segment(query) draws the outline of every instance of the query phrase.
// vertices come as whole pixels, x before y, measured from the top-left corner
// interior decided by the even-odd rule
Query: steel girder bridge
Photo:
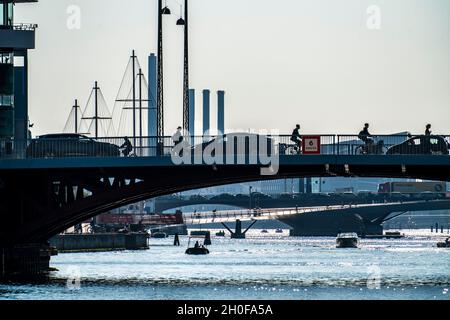
[[[50,237],[101,213],[146,199],[194,189],[236,183],[285,178],[308,177],[334,177],[332,176],[411,178],[429,180],[450,181],[450,157],[446,155],[366,155],[340,154],[334,153],[315,155],[298,155],[282,154],[278,156],[279,169],[269,176],[261,177],[261,169],[267,169],[267,165],[246,160],[239,164],[191,164],[175,165],[170,156],[102,157],[6,157],[0,158],[0,213],[3,221],[0,227],[0,248],[2,252],[2,263],[6,270],[2,270],[2,274],[8,273],[8,265],[12,265],[11,269],[17,270],[17,261],[27,261],[26,266],[36,264],[23,258],[31,250],[33,255],[43,256],[42,247]],[[48,258],[44,261],[38,261],[42,265],[48,265]]]

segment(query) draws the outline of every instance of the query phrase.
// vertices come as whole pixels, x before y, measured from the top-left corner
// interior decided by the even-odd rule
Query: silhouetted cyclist
[[[364,127],[360,132],[358,136],[359,139],[363,141],[366,145],[373,144],[374,140],[373,142],[372,135],[369,133],[368,128],[369,130],[369,125],[367,122],[364,126]]]
[[[122,152],[125,157],[128,157],[133,149],[133,147],[128,137],[125,137],[124,142],[120,148],[121,149],[123,149]]]
[[[294,129],[292,134],[290,140],[296,144],[297,151],[299,151],[300,153],[301,148],[301,144],[302,140],[299,130],[300,132],[301,126],[298,124],[297,124],[295,129]]]

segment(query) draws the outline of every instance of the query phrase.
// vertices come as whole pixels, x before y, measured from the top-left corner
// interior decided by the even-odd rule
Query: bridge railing
[[[368,137],[365,142],[357,135],[337,135],[337,148],[335,148],[337,155],[365,155],[369,154],[378,155],[448,155],[450,146],[450,136],[443,135],[437,136],[409,135],[375,135]]]
[[[124,153],[125,145],[125,137],[98,138],[80,137],[78,136],[59,138],[45,137],[27,140],[16,140],[6,139],[0,140],[0,159],[51,158],[90,157],[158,157],[169,156],[173,153],[174,143],[171,137],[146,137],[130,138],[131,149]],[[316,152],[309,153],[305,152],[303,143],[296,143],[291,140],[291,135],[280,135],[276,136],[258,136],[259,141],[266,141],[274,146],[274,153],[282,155],[302,156],[307,154],[334,155],[361,155],[372,154],[383,155],[387,154],[392,155],[402,154],[417,155],[449,155],[450,136],[444,136],[378,135],[371,137],[371,143],[365,143],[356,135],[303,135],[303,141],[317,141]],[[206,150],[207,146],[224,144],[223,149],[224,154],[229,151],[225,146],[231,139],[235,143],[240,143],[237,138],[233,139],[211,136],[184,137],[183,143],[185,147],[193,153],[198,151],[202,152]],[[247,138],[244,148],[233,148],[233,152],[242,153],[257,152],[261,146],[252,147],[252,138]]]
[[[209,223],[232,222],[236,221],[237,219],[242,220],[268,220],[310,213],[332,210],[341,210],[374,206],[385,206],[388,204],[382,203],[378,204],[344,205],[333,205],[313,207],[282,208],[274,209],[254,209],[218,211],[214,212],[190,213],[183,213],[183,220],[185,224],[191,225],[195,225]]]

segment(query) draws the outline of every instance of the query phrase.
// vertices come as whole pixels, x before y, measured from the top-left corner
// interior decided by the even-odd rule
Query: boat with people
[[[339,248],[358,248],[358,240],[359,242],[358,235],[355,233],[341,233],[337,235],[336,243],[336,247]]]
[[[186,251],[185,250],[185,254],[192,255],[206,255],[210,253],[205,244],[205,237],[199,236],[190,236],[189,239],[188,243],[188,247]],[[192,239],[196,239],[194,238],[200,238],[204,240],[201,244],[198,240],[197,240],[192,248],[190,245]]]
[[[223,230],[218,232],[215,234],[217,237],[225,237],[225,233]]]
[[[448,238],[443,242],[438,242],[437,245],[438,248],[450,248],[450,238]]]

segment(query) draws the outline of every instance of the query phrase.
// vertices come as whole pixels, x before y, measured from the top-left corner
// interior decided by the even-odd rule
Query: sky
[[[190,0],[190,86],[197,90],[197,135],[201,129],[201,89],[226,90],[226,127],[228,131],[272,129],[289,134],[296,123],[302,124],[302,133],[321,134],[331,133],[357,134],[365,122],[370,122],[372,133],[386,134],[404,131],[422,133],[427,123],[431,123],[435,133],[450,133],[450,2],[443,0]],[[75,98],[85,105],[94,82],[98,81],[110,109],[112,109],[132,48],[136,51],[143,68],[147,69],[147,56],[157,48],[157,0],[40,0],[37,4],[16,5],[15,22],[37,23],[36,48],[30,55],[29,101],[30,121],[35,124],[32,135],[59,132],[63,130]],[[166,0],[173,14],[164,18],[165,72],[165,133],[170,136],[182,121],[182,79],[183,31],[175,24],[180,15],[180,0]],[[72,5],[80,9],[79,29],[74,27]],[[215,97],[213,93],[212,128],[216,127]],[[379,10],[379,16],[369,9],[374,6]]]

